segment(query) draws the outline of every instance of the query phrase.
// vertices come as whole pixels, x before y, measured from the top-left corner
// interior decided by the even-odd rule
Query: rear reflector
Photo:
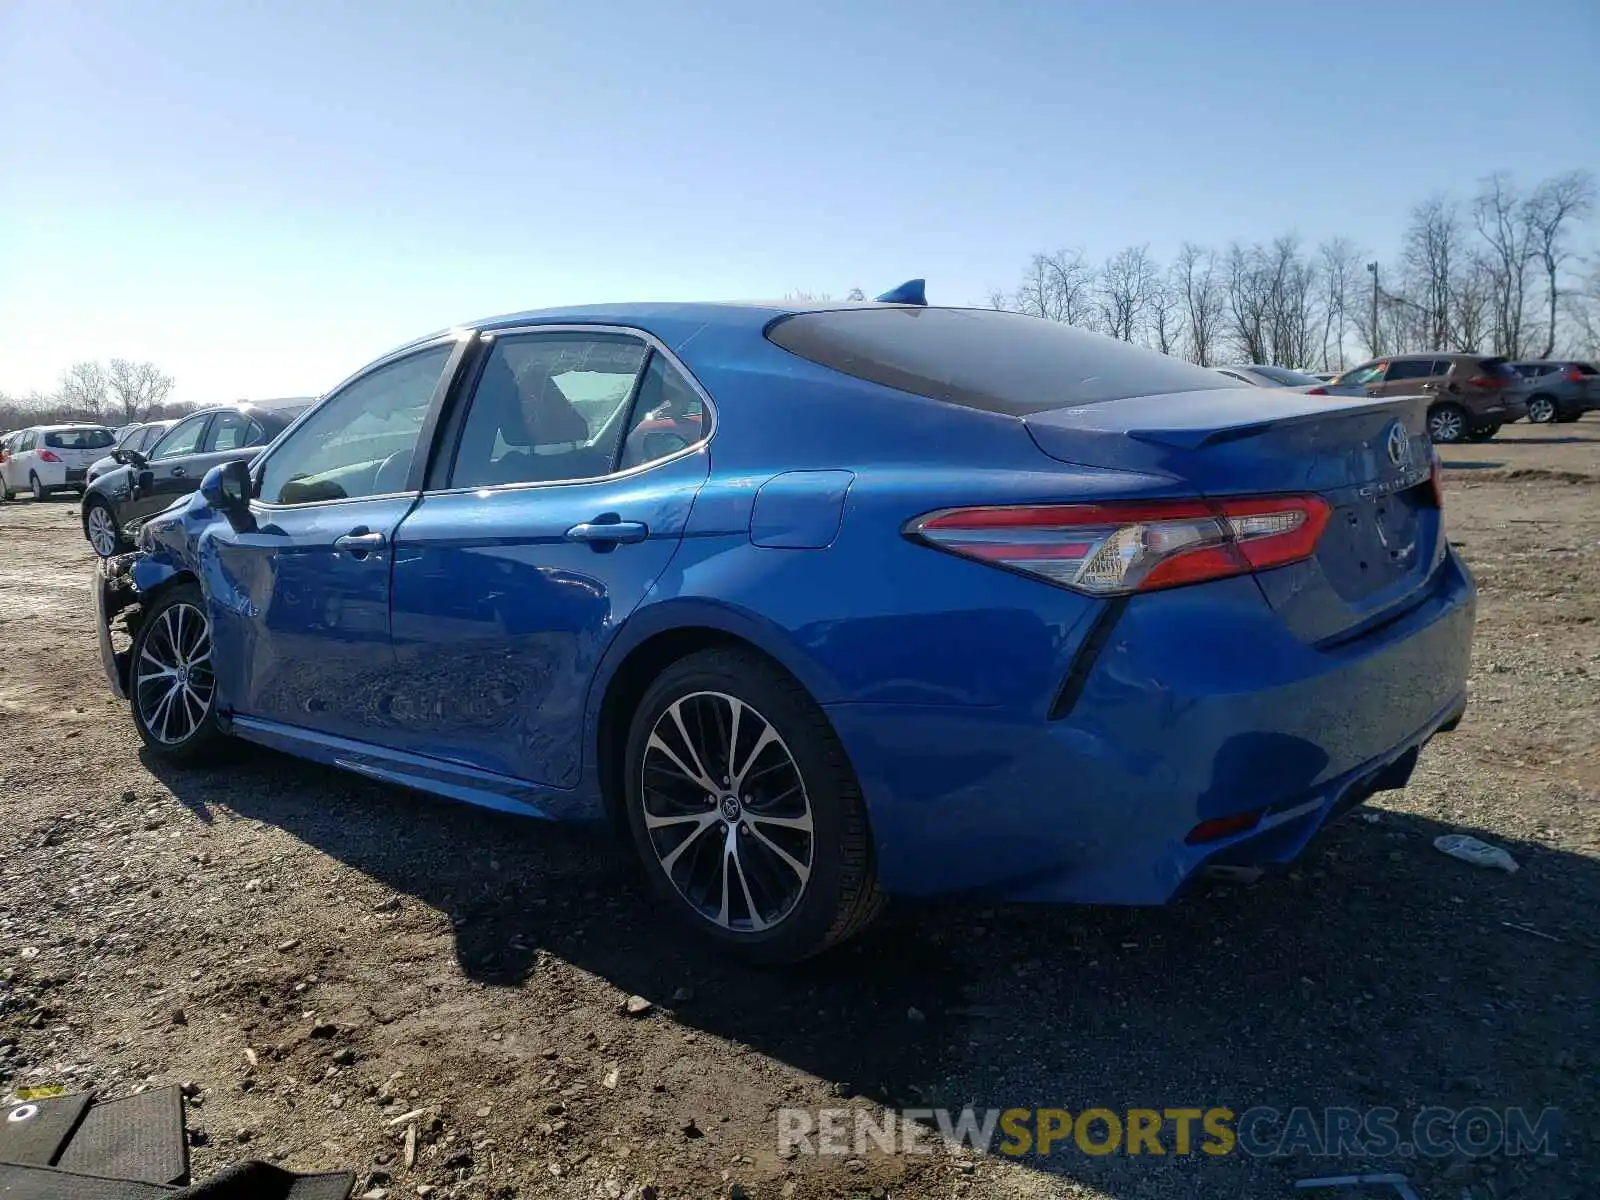
[[[1193,828],[1185,838],[1186,843],[1193,845],[1214,841],[1252,829],[1258,824],[1265,810],[1256,809],[1204,821]]]
[[[957,508],[930,513],[907,524],[906,535],[939,549],[1093,595],[1108,596],[1155,590],[1263,570],[1310,558],[1331,513],[1328,504],[1317,496],[1294,496],[1172,501]]]

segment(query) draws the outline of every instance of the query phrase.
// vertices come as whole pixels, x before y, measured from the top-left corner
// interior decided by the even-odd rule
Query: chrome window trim
[[[343,380],[312,403],[251,460],[253,485],[258,489],[271,454],[277,453],[299,426],[350,387],[376,372],[404,359],[479,336],[473,329],[453,329],[423,342],[409,344],[370,362]],[[418,490],[408,489],[394,492],[291,504],[270,503],[253,496],[250,503],[251,511],[302,511],[339,505],[418,496]]]
[[[676,452],[629,468],[601,475],[558,480],[534,481],[423,490],[423,497],[436,497],[511,492],[600,483],[628,479],[699,452],[706,447],[716,431],[719,419],[716,407],[706,389],[665,342],[648,331],[637,327],[605,324],[571,323],[550,323],[478,331],[479,338],[490,348],[496,338],[537,334],[601,334],[622,335],[639,339],[677,370],[700,398],[703,410],[709,416],[700,439]]]

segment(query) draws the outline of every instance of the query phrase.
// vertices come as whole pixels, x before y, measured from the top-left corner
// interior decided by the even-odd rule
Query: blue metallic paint
[[[780,308],[672,305],[558,310],[476,324],[482,330],[576,321],[640,327],[673,348],[721,410],[710,448],[639,473],[593,483],[427,494],[293,511],[257,510],[261,531],[240,535],[197,498],[148,527],[133,579],[145,593],[181,576],[201,579],[217,623],[219,693],[239,735],[364,774],[511,811],[566,818],[600,817],[600,706],[624,662],[651,639],[682,629],[710,630],[751,643],[788,669],[824,707],[862,781],[885,888],[908,894],[969,890],[1013,898],[1143,903],[1164,901],[1198,865],[1228,856],[1271,862],[1291,857],[1339,805],[1409,772],[1414,750],[1461,707],[1475,602],[1471,580],[1443,540],[1436,513],[1398,516],[1411,559],[1386,588],[1340,602],[1337,554],[1265,574],[1133,597],[1092,664],[1077,702],[1062,720],[1047,715],[1067,669],[1107,602],[940,553],[901,536],[908,518],[950,505],[1193,496],[1183,466],[1242,401],[1223,388],[1181,422],[1138,404],[1028,422],[892,392],[784,353],[759,335]],[[650,526],[648,540],[606,549],[564,540],[566,528],[610,515]],[[1240,437],[1216,456],[1209,485],[1236,471],[1242,487],[1286,485]],[[1276,805],[1257,829],[1201,848],[1185,845],[1184,834],[1205,818]],[[328,541],[358,522],[390,533],[382,562],[334,563]],[[1314,486],[1348,490],[1370,468],[1361,451],[1341,451]],[[326,703],[308,707],[278,685],[298,677]],[[1321,635],[1366,613],[1373,619],[1320,648]],[[1130,439],[1127,430],[1159,415],[1170,427]]]

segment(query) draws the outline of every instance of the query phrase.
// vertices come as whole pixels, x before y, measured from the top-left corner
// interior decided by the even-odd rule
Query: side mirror
[[[247,532],[254,528],[254,520],[249,508],[253,482],[248,464],[243,461],[234,460],[211,468],[202,479],[199,491],[208,506],[224,515],[238,532]]]
[[[148,460],[140,452],[129,449],[115,449],[110,456],[121,465],[130,465],[140,468],[146,467]]]

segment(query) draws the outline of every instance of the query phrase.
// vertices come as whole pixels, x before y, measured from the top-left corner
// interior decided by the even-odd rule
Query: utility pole
[[[1372,275],[1373,284],[1371,318],[1371,350],[1373,355],[1381,354],[1381,349],[1378,343],[1379,331],[1379,299],[1380,295],[1379,276],[1379,263],[1375,261],[1366,264],[1366,268]]]

